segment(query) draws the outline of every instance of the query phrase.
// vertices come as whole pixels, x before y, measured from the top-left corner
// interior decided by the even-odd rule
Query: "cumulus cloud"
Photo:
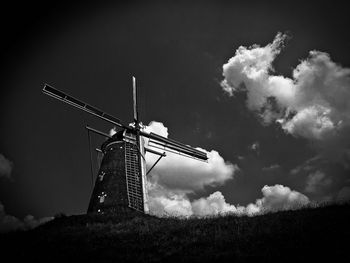
[[[0,154],[0,178],[2,177],[4,178],[11,179],[11,175],[13,167],[13,163],[9,160],[2,154]]]
[[[213,150],[209,152],[203,149],[196,148],[206,152],[209,158],[207,163],[202,162],[167,152],[167,156],[160,161],[151,173],[148,179],[148,188],[150,213],[159,216],[167,216],[202,217],[225,214],[248,215],[254,215],[270,211],[298,208],[309,203],[309,199],[304,195],[289,188],[281,185],[269,186],[263,186],[262,191],[263,197],[246,206],[237,206],[227,203],[223,194],[218,190],[207,197],[203,197],[196,200],[190,200],[189,194],[201,190],[207,186],[212,186],[221,185],[233,178],[234,174],[238,169],[236,165],[226,162],[217,152]],[[162,123],[153,121],[146,127],[146,131],[156,133],[168,138],[169,131]],[[158,157],[147,152],[146,157],[147,167],[151,166]],[[259,144],[255,143],[251,146],[253,150],[258,150]]]
[[[203,162],[190,158],[185,157],[174,153],[168,152],[166,157],[161,159],[160,161],[150,173],[150,181],[154,184],[158,184],[171,191],[179,193],[191,193],[195,191],[202,190],[207,186],[214,186],[223,185],[228,180],[232,179],[236,171],[239,170],[238,166],[224,160],[217,151],[213,150],[209,151],[200,148],[196,148],[207,153],[208,158],[208,162]],[[168,130],[162,123],[153,121],[146,127],[145,131],[156,133],[165,137],[168,137]],[[146,155],[146,161],[148,168],[158,159],[157,155],[148,152]]]
[[[302,61],[293,71],[292,78],[285,77],[280,75],[274,75],[274,70],[272,64],[276,57],[281,51],[286,35],[278,33],[273,42],[263,47],[256,45],[249,47],[242,46],[237,49],[234,56],[223,66],[223,76],[222,87],[230,96],[239,91],[247,91],[247,106],[250,110],[255,111],[261,116],[264,124],[275,122],[279,123],[286,132],[297,137],[301,137],[318,142],[322,149],[333,149],[332,155],[337,152],[336,156],[341,158],[348,156],[344,153],[350,148],[350,143],[348,133],[350,129],[350,69],[342,67],[331,60],[329,54],[318,51],[310,51],[308,58]]]
[[[171,191],[166,189],[160,185],[156,183],[150,183],[149,181],[148,187],[149,207],[151,215],[161,216],[159,217],[167,216],[188,217],[193,215],[191,203],[189,199],[185,193],[175,193]]]
[[[265,185],[262,189],[263,198],[257,199],[255,203],[251,203],[246,206],[237,206],[227,203],[223,195],[220,191],[217,191],[207,197],[205,197],[192,201],[184,194],[176,194],[169,192],[162,195],[158,193],[150,198],[150,210],[152,214],[159,216],[203,217],[229,214],[238,215],[245,215],[252,216],[268,212],[285,210],[298,209],[310,203],[308,197],[287,187],[280,185],[269,186]]]
[[[308,204],[310,202],[307,196],[303,194],[296,191],[292,190],[288,187],[281,185],[277,184],[272,186],[265,185],[262,189],[263,198],[256,200],[255,204],[251,204],[247,206],[248,210],[247,213],[256,213],[268,211],[273,211],[286,210],[297,209]]]
[[[194,215],[199,216],[205,216],[221,214],[236,213],[237,213],[237,208],[233,205],[228,204],[225,200],[224,196],[223,195],[220,191],[216,191],[208,197],[206,198],[201,198],[197,200],[195,200],[192,204],[192,210]]]
[[[21,220],[14,216],[10,215],[7,214],[4,207],[2,203],[0,201],[0,233],[11,232],[9,231],[27,230],[32,229],[36,227],[53,219],[53,217],[46,217],[39,219],[35,219],[32,215],[28,215],[22,220]]]
[[[200,148],[196,148],[207,153],[208,158],[208,162],[203,162],[182,156],[174,153],[168,152],[166,157],[161,159],[151,172],[148,178],[148,186],[149,204],[151,213],[160,216],[187,216],[219,213],[228,208],[222,195],[218,192],[210,196],[206,199],[200,199],[193,203],[188,199],[188,194],[203,190],[206,187],[211,187],[221,185],[233,178],[235,172],[239,170],[238,166],[224,160],[217,151],[213,150],[209,151]],[[154,121],[145,127],[145,131],[155,133],[168,138],[168,129],[163,123]],[[146,152],[146,162],[148,169],[155,163],[159,156]],[[148,145],[148,141],[145,137],[145,145]],[[199,208],[203,208],[201,213]]]

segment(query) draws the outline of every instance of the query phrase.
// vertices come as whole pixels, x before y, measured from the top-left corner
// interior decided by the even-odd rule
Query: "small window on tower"
[[[99,200],[100,203],[104,203],[105,199],[105,198],[107,195],[103,192],[102,191],[101,195],[98,196]]]

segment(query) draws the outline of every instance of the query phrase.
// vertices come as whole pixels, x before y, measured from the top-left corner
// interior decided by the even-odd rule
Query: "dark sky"
[[[316,154],[305,139],[298,139],[286,134],[276,125],[263,126],[252,112],[246,110],[244,93],[231,98],[224,93],[219,83],[222,79],[222,67],[240,45],[248,46],[255,44],[265,45],[271,42],[278,32],[288,32],[290,39],[274,64],[277,73],[290,76],[293,68],[313,50],[320,50],[329,53],[333,60],[346,67],[350,67],[349,40],[348,28],[349,24],[348,12],[345,4],[335,1],[324,3],[306,1],[302,2],[244,1],[190,1],[186,2],[152,1],[122,1],[114,3],[96,3],[76,2],[68,5],[60,2],[48,4],[25,4],[2,7],[2,12],[7,16],[1,16],[1,102],[0,153],[13,162],[12,180],[0,179],[0,199],[8,213],[21,217],[29,213],[38,216],[49,216],[61,212],[72,214],[85,213],[88,204],[91,188],[91,180],[87,134],[84,128],[86,124],[107,132],[112,126],[42,94],[41,90],[45,82],[53,86],[102,109],[127,123],[132,121],[132,103],[131,76],[135,75],[138,81],[140,114],[143,123],[147,124],[154,119],[163,123],[169,130],[169,137],[190,145],[218,151],[225,160],[238,164],[241,170],[233,180],[218,188],[225,196],[228,203],[245,205],[261,197],[261,188],[266,184],[283,184],[302,192],[304,180],[291,176],[290,171]],[[255,141],[260,143],[260,152],[253,151],[249,148]],[[97,148],[103,139],[93,136],[93,144]],[[279,168],[272,171],[262,169],[278,163]],[[214,191],[209,189],[193,197],[205,196]],[[325,167],[343,174],[347,171],[339,168]],[[245,160],[239,160],[238,156],[244,156]]]

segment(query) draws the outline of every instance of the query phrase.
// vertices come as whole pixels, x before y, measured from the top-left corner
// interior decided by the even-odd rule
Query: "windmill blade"
[[[200,158],[191,154],[188,154],[180,150],[175,148],[175,149],[163,146],[156,144],[151,144],[155,142],[150,141],[152,142],[148,146],[155,149],[162,150],[168,152],[169,152],[182,156],[204,162],[208,162],[208,160],[200,157]]]
[[[181,152],[187,155],[203,160],[207,160],[208,158],[206,153],[198,150],[194,148],[181,143],[174,140],[163,137],[154,133],[147,133],[143,131],[140,131],[140,135],[148,138],[152,140],[152,143],[157,144],[157,145],[177,151]]]
[[[152,133],[148,133],[141,131],[140,135],[144,136],[151,139],[162,142],[166,144],[175,146],[202,156],[205,157],[206,157],[206,153],[203,152],[196,149],[192,147],[171,139],[167,138],[151,132]]]
[[[173,145],[178,147],[183,148],[188,151],[192,152],[203,157],[207,157],[206,153],[196,149],[192,147],[179,142],[172,139],[163,137],[162,140],[168,144]],[[160,136],[156,134],[152,133],[151,133],[152,135],[157,137],[159,138]]]
[[[168,141],[167,138],[162,138],[162,140],[159,140],[159,137],[156,137],[156,139],[152,139],[152,142],[161,146],[175,150],[194,157],[204,160],[207,160],[208,158],[206,154],[206,153],[203,152],[195,149],[189,146],[181,144],[182,143],[174,143],[174,141]]]
[[[138,113],[137,96],[136,79],[133,75],[132,79],[133,87],[133,115],[134,121],[136,125],[135,125],[137,128],[139,120],[138,119]]]
[[[127,129],[131,128],[122,124],[120,120],[111,115],[106,113],[99,109],[86,103],[67,94],[50,86],[47,84],[45,84],[43,90],[41,91],[45,94],[62,101],[81,110],[98,117],[117,126]]]
[[[151,149],[146,147],[144,147],[145,151],[148,152],[158,155],[164,157],[166,156],[166,153],[164,152],[162,153]]]
[[[208,159],[206,155],[199,155],[192,152],[190,152],[186,150],[173,145],[170,145],[162,142],[156,141],[151,139],[150,141],[149,139],[149,144],[148,146],[163,150],[186,156],[205,161]]]

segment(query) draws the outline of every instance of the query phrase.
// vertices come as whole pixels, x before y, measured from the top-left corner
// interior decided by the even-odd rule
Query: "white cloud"
[[[216,192],[205,199],[200,199],[192,203],[188,198],[188,194],[197,191],[203,190],[205,187],[221,185],[233,178],[234,174],[239,168],[235,165],[224,160],[216,150],[208,151],[200,148],[196,148],[207,153],[208,158],[208,162],[204,162],[178,155],[170,152],[166,152],[167,156],[161,159],[148,176],[148,189],[150,213],[159,216],[201,216],[210,214],[221,213],[229,209],[230,205],[226,204],[225,200],[220,192]],[[149,125],[145,127],[145,132],[152,132],[160,135],[164,137],[168,137],[168,129],[160,122],[152,121]],[[159,156],[146,152],[146,162],[148,170],[152,166]],[[146,147],[148,144],[148,139],[144,137]]]
[[[150,181],[168,189],[168,190],[179,193],[190,193],[195,191],[204,189],[205,186],[215,186],[224,184],[228,180],[232,179],[235,173],[238,169],[237,165],[225,161],[218,152],[213,150],[210,152],[200,148],[196,148],[207,153],[208,159],[207,163],[168,152],[166,157],[161,159],[160,161],[150,173]],[[149,132],[153,132],[166,137],[168,136],[168,130],[162,123],[153,121],[147,126],[146,131]],[[148,168],[157,160],[158,156],[148,152],[146,155],[146,161]]]
[[[113,128],[109,130],[109,136],[112,136],[117,133],[117,129],[118,128],[114,127]]]
[[[349,148],[350,112],[350,69],[344,68],[332,61],[327,53],[316,51],[310,51],[308,58],[304,60],[294,69],[292,78],[277,75],[273,75],[272,63],[281,50],[282,44],[286,36],[280,33],[275,38],[273,42],[263,47],[255,45],[248,48],[242,46],[237,49],[235,54],[223,67],[223,73],[224,79],[222,83],[223,89],[230,95],[243,90],[247,92],[247,108],[261,114],[260,115],[266,125],[276,120],[286,132],[298,137],[303,137],[318,142],[320,147],[324,149],[333,149],[331,156],[344,157],[344,151]]]
[[[201,198],[192,202],[192,208],[193,214],[200,217],[213,215],[224,214],[233,213],[237,213],[237,210],[235,206],[230,204],[226,203],[225,199],[223,195],[220,191],[216,191],[208,197],[206,198]]]
[[[168,128],[164,126],[164,124],[162,122],[152,121],[145,127],[145,131],[148,132],[152,132],[162,136],[168,138]]]
[[[183,195],[175,195],[175,193],[172,197],[158,196],[151,197],[150,202],[150,212],[153,216],[154,215],[162,217],[165,216],[188,217],[192,215],[192,209],[190,201]]]
[[[269,186],[265,185],[262,189],[263,198],[256,200],[255,204],[251,204],[247,206],[248,212],[253,213],[257,213],[273,211],[286,210],[297,209],[310,203],[308,197],[296,191],[292,190],[288,187],[281,185],[277,184],[273,186]]]
[[[2,203],[0,201],[0,233],[1,233],[20,230],[27,230],[32,229],[36,227],[53,219],[53,217],[46,217],[39,219],[35,219],[32,215],[28,215],[22,220],[19,219],[11,215],[7,214],[4,207]]]
[[[148,191],[150,214],[158,216],[183,216],[187,217],[192,215],[192,211],[191,204],[185,193],[175,193],[171,191],[156,183],[152,183],[151,181],[148,181]]]
[[[289,120],[283,119],[277,120],[282,124],[282,128],[291,134],[298,134],[298,135],[308,139],[313,139],[320,140],[328,136],[335,135],[335,125],[329,117],[330,109],[326,107],[319,105],[312,105],[297,112],[293,118]]]
[[[0,154],[0,178],[3,177],[9,179],[11,178],[11,175],[13,167],[13,163],[4,156],[5,155]]]
[[[205,198],[204,197],[191,202],[185,194],[176,194],[159,188],[154,191],[151,191],[150,206],[151,214],[159,216],[202,217],[221,215],[229,214],[254,216],[255,215],[273,211],[298,209],[310,203],[309,199],[304,195],[287,187],[280,185],[276,185],[272,186],[264,186],[262,189],[263,198],[257,199],[255,203],[248,204],[247,206],[237,206],[227,203],[223,195],[220,191],[217,191]],[[154,194],[156,190],[157,194]]]
[[[225,91],[232,95],[237,91],[241,90],[243,83],[248,93],[247,105],[249,109],[256,110],[260,109],[265,103],[267,97],[273,94],[279,95],[279,97],[288,99],[294,92],[292,83],[289,79],[278,76],[269,79],[270,73],[273,69],[272,64],[276,56],[280,53],[280,49],[286,36],[279,33],[271,44],[261,47],[257,45],[254,45],[248,48],[241,46],[237,49],[235,54],[227,63],[223,65],[223,74],[225,78],[222,84]],[[280,88],[282,84],[284,88]]]
[[[269,211],[298,208],[303,205],[307,204],[309,200],[306,196],[287,187],[281,185],[269,186],[263,186],[262,191],[263,197],[255,202],[246,206],[237,206],[227,203],[222,193],[217,191],[207,197],[191,201],[187,194],[201,190],[206,186],[212,186],[224,184],[228,180],[233,178],[234,172],[238,170],[237,166],[225,161],[216,151],[208,151],[200,149],[207,152],[209,158],[208,163],[205,163],[178,155],[170,153],[157,164],[148,179],[149,201],[150,213],[159,216],[176,216],[191,217],[189,216],[202,217],[222,214],[253,215]],[[146,132],[154,132],[166,137],[168,136],[168,130],[161,122],[151,122],[146,128]],[[158,157],[152,154],[146,153],[147,166],[151,166]],[[258,150],[258,143],[254,143],[252,146],[254,150]]]

